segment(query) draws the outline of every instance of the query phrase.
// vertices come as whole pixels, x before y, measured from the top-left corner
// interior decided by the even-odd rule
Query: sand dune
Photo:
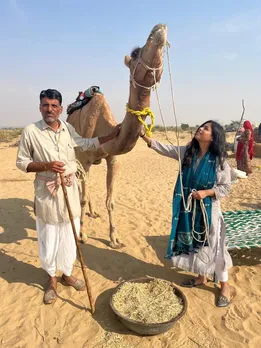
[[[39,263],[33,209],[33,174],[26,174],[16,169],[15,163],[17,148],[10,147],[6,144],[0,144],[0,157],[1,161],[0,176],[0,292],[1,300],[0,341],[2,347],[44,347],[135,348],[159,348],[192,347],[230,348],[261,347],[261,250],[256,250],[232,252],[234,266],[230,271],[230,281],[233,297],[231,305],[225,309],[216,308],[214,304],[218,291],[211,282],[201,288],[183,289],[189,304],[187,315],[165,334],[152,337],[140,337],[124,328],[115,317],[109,306],[111,291],[121,279],[125,280],[147,275],[173,281],[178,285],[183,280],[189,277],[189,273],[172,271],[170,262],[164,259],[171,219],[171,205],[173,189],[178,173],[178,163],[173,160],[163,157],[148,148],[141,139],[133,151],[126,155],[119,157],[120,169],[115,190],[115,218],[117,229],[126,247],[120,250],[111,250],[108,245],[109,240],[108,219],[105,207],[106,185],[105,181],[106,167],[105,162],[92,168],[91,179],[92,198],[101,217],[96,219],[85,219],[88,223],[89,244],[81,246],[87,267],[93,294],[96,301],[96,312],[94,316],[90,315],[88,299],[85,292],[79,293],[71,289],[58,285],[59,298],[54,305],[46,306],[42,303],[43,291],[47,278]],[[258,167],[261,163],[261,159],[253,159],[254,171],[250,177],[233,185],[230,196],[222,201],[223,210],[261,209],[261,171]],[[81,277],[81,271],[77,262],[74,274]],[[155,137],[164,141],[164,134],[157,133]],[[185,144],[189,139],[189,135],[180,140]],[[235,159],[229,158],[230,162],[235,166]]]

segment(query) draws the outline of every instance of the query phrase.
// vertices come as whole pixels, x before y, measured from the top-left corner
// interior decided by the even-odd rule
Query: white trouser
[[[76,246],[74,238],[73,231],[71,226],[71,222],[67,222],[55,224],[50,224],[46,223],[40,218],[36,217],[36,228],[38,236],[39,258],[40,256],[41,267],[51,276],[55,276],[57,270],[62,271],[66,276],[70,276],[72,272],[73,267],[76,257]],[[74,219],[74,222],[77,234],[79,237],[80,227],[80,218],[78,217]]]
[[[217,248],[216,261],[215,271],[216,277],[217,277],[219,281],[224,282],[228,281],[228,271],[224,271],[224,260],[222,256],[222,253],[220,245],[220,240],[219,240]]]

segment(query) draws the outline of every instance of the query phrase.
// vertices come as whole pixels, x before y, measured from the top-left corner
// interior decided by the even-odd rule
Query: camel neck
[[[140,87],[134,88],[132,85],[130,88],[130,92],[129,101],[128,103],[130,108],[134,110],[139,111],[143,110],[145,108],[150,106],[150,91],[146,89]]]

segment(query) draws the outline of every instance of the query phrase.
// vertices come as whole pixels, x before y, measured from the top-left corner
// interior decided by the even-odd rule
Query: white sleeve
[[[158,153],[165,156],[178,160],[179,156],[178,154],[179,148],[178,146],[163,144],[159,142],[154,139],[151,140],[151,145],[150,147]],[[180,146],[180,150],[181,160],[185,157],[184,156],[186,150],[186,146]]]
[[[84,151],[94,151],[99,148],[100,148],[100,143],[98,139],[98,137],[90,138],[84,138],[79,135],[76,131],[74,127],[70,124],[66,122],[67,127],[74,142],[74,147],[82,147],[80,148]]]

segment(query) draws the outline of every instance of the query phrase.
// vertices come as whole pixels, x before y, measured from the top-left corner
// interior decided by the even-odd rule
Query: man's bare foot
[[[51,304],[55,302],[57,298],[57,292],[56,294],[57,286],[57,281],[56,277],[53,277],[49,276],[48,284],[44,294],[43,301],[46,304]]]
[[[63,274],[61,279],[61,283],[65,286],[71,286],[76,289],[74,290],[81,291],[85,290],[85,284],[83,280],[75,278],[76,277],[71,276],[67,276]]]

